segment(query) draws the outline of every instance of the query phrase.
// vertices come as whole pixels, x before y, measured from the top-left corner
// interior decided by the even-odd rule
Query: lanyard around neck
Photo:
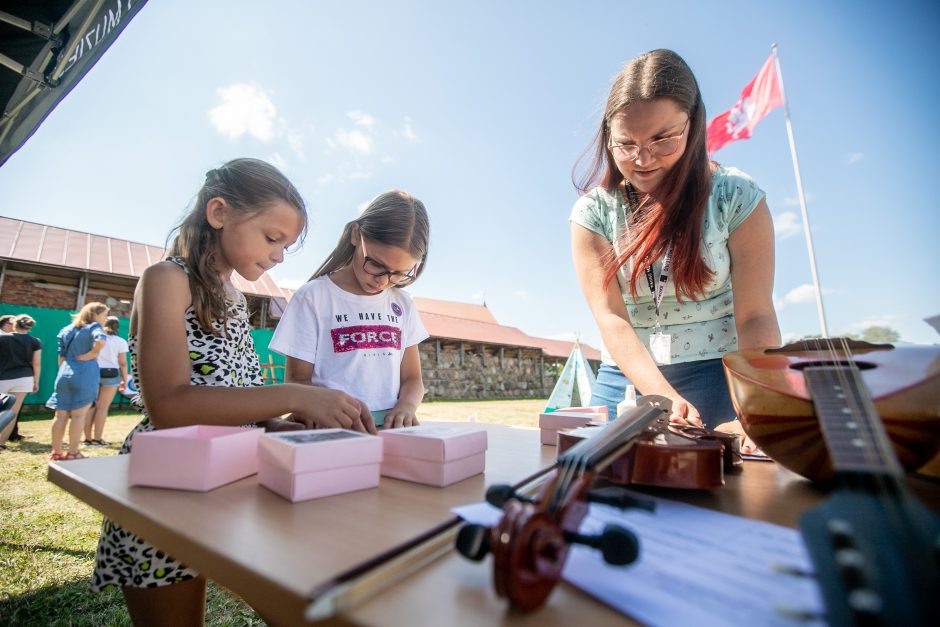
[[[671,263],[672,243],[670,238],[664,253],[658,282],[653,274],[652,262],[645,269],[646,278],[653,300],[657,317],[657,326],[659,326],[660,308],[668,282]],[[631,220],[635,223],[639,218],[639,203],[636,191],[629,182],[624,182],[631,211],[631,216],[628,220],[628,225]]]

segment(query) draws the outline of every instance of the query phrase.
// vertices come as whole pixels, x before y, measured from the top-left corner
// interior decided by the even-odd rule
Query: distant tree
[[[874,325],[866,328],[861,334],[861,339],[869,342],[878,343],[889,343],[898,341],[900,337],[899,333],[890,327]]]
[[[857,340],[861,340],[874,343],[890,343],[898,341],[900,337],[899,333],[890,327],[884,326],[874,325],[864,329],[860,334],[856,333],[844,333],[837,336]],[[819,339],[823,337],[818,334],[804,335],[802,339]]]

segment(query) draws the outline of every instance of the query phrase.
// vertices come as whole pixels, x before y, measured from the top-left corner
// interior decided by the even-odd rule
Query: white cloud
[[[209,118],[216,131],[232,140],[237,139],[246,133],[263,142],[271,141],[275,135],[275,122],[277,115],[276,107],[266,93],[259,86],[243,83],[238,83],[216,90],[222,103],[209,111]]]
[[[346,113],[346,116],[353,120],[357,125],[371,128],[376,122],[375,118],[371,115],[358,110],[353,110]]]
[[[861,161],[864,159],[864,153],[858,152],[854,152],[848,154],[846,158],[846,164],[852,165]]]
[[[803,284],[791,290],[781,299],[774,299],[774,304],[777,310],[779,311],[790,305],[797,304],[801,304],[815,301],[815,289],[813,285],[809,284]]]
[[[288,169],[288,163],[279,153],[275,153],[268,158],[268,160],[270,163],[280,170],[284,171]]]
[[[345,128],[339,128],[334,134],[331,141],[327,142],[333,146],[339,146],[351,152],[363,155],[369,155],[373,149],[373,140],[371,136],[358,130],[347,131]]]
[[[401,135],[406,139],[410,141],[417,141],[418,137],[414,131],[412,126],[412,122],[410,117],[405,117],[403,127],[401,131]]]
[[[782,199],[782,204],[786,206],[800,206],[799,198],[796,196],[789,196]],[[808,192],[804,191],[804,195],[807,203],[809,206],[814,199],[813,195]]]
[[[471,301],[480,301],[481,303],[485,303],[485,292],[480,291],[475,293],[471,295]]]
[[[303,137],[301,133],[293,131],[285,131],[285,137],[290,147],[297,156],[301,159],[303,159],[305,155]]]
[[[547,337],[546,339],[571,342],[580,341],[579,334],[574,332],[565,332],[563,333],[555,334]]]
[[[802,221],[800,217],[796,212],[787,211],[773,215],[773,219],[775,235],[779,239],[785,239],[801,233],[803,229],[802,225]]]
[[[898,314],[882,314],[882,315],[854,322],[848,325],[848,329],[854,333],[858,333],[872,326],[879,326],[896,328],[899,323],[903,323],[905,316]]]
[[[525,290],[518,290],[513,292],[513,296],[520,300],[527,300],[529,299],[529,295],[527,291]]]

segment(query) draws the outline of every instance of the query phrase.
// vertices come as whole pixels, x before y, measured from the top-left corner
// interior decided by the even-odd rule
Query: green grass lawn
[[[24,415],[20,423],[20,433],[30,438],[8,444],[7,450],[0,452],[0,625],[131,625],[120,591],[93,594],[88,589],[101,520],[100,513],[45,480],[50,450],[51,417],[47,414]],[[546,400],[437,402],[423,404],[418,411],[419,419],[487,422],[534,427]],[[264,625],[263,621],[235,595],[210,581],[206,625]],[[113,444],[109,447],[81,449],[88,456],[116,455],[124,437],[140,418],[135,412],[117,411],[109,417],[103,438]]]

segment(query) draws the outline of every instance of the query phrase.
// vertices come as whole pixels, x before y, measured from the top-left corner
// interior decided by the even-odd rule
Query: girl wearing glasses
[[[346,225],[335,248],[307,283],[294,294],[274,333],[269,348],[286,356],[285,381],[341,390],[363,402],[370,410],[377,426],[388,428],[417,425],[416,410],[424,395],[418,346],[429,335],[421,322],[410,296],[400,288],[412,283],[424,271],[429,243],[429,220],[423,202],[404,192],[393,190],[376,197],[357,219]]]
[[[683,59],[670,50],[654,50],[630,60],[616,76],[595,141],[585,154],[587,165],[576,185],[583,194],[575,204],[570,217],[574,264],[582,289],[603,336],[605,350],[592,403],[605,403],[614,412],[629,383],[641,394],[658,394],[673,399],[672,420],[676,423],[712,426],[735,418],[720,357],[739,348],[780,345],[780,333],[772,301],[774,265],[773,222],[762,190],[744,172],[709,161],[706,149],[706,112],[696,79]]]

